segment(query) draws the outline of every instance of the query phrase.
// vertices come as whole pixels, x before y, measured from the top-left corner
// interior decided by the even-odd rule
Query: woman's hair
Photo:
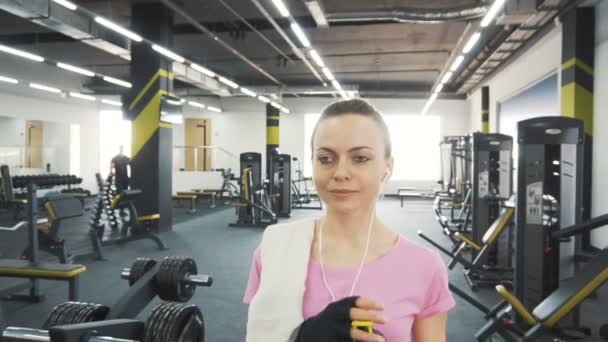
[[[385,147],[385,157],[388,158],[392,155],[392,149],[390,136],[388,128],[382,116],[374,107],[364,100],[360,99],[352,99],[348,100],[343,100],[335,102],[327,106],[323,111],[320,118],[316,124],[311,139],[311,151],[313,148],[313,141],[319,126],[325,119],[351,114],[358,115],[372,119],[382,131]]]

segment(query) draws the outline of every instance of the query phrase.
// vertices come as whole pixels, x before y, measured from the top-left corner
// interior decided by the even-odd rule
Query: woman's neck
[[[330,208],[321,222],[323,226],[323,235],[328,240],[337,240],[345,242],[354,247],[359,246],[364,246],[367,240],[368,234],[370,227],[370,220],[373,220],[371,229],[373,230],[382,224],[379,221],[376,217],[374,208],[370,208],[366,210],[365,209],[352,213],[348,213],[333,211]]]

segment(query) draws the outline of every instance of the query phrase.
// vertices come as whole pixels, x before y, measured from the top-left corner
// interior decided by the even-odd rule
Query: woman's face
[[[354,212],[358,210],[369,208],[377,199],[383,179],[388,171],[392,171],[392,159],[385,158],[385,144],[382,130],[373,119],[355,114],[349,114],[326,119],[320,123],[313,141],[313,172],[315,186],[321,198],[329,208],[343,212]]]

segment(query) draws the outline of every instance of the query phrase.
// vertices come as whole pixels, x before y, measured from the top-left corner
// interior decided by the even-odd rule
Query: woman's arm
[[[413,342],[445,342],[446,338],[447,312],[441,312],[425,318],[416,318],[413,324],[412,333]]]

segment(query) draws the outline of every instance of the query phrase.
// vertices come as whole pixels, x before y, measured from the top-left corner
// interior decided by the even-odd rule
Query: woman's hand
[[[305,320],[300,327],[296,341],[299,342],[322,342],[349,341],[354,340],[364,342],[381,342],[385,340],[381,335],[373,334],[351,327],[351,322],[355,320],[370,321],[376,324],[384,324],[385,320],[382,314],[383,305],[362,297],[349,297],[330,304],[321,312],[317,315]]]

